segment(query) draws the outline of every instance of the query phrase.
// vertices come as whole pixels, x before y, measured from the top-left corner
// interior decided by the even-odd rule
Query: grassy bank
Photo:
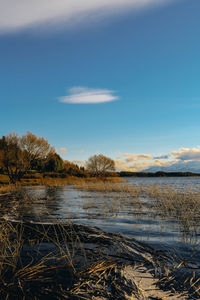
[[[102,181],[111,182],[121,182],[125,181],[122,178],[118,177],[107,177],[103,178],[93,177],[89,177],[85,178],[73,176],[67,176],[69,175],[61,176],[60,174],[48,173],[43,174],[39,173],[32,173],[26,175],[19,181],[15,184],[18,186],[23,185],[21,186],[32,185],[70,185],[77,182],[91,182],[89,181],[96,182]],[[9,178],[7,175],[0,174],[0,188],[6,185],[10,185]]]

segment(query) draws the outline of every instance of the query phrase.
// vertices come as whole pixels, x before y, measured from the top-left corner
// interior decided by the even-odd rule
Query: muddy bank
[[[1,232],[8,235],[5,246],[3,240],[1,236],[1,252],[4,248],[4,258],[1,254],[1,279],[0,294],[2,299],[98,299],[194,299],[199,299],[199,280],[193,271],[192,266],[188,267],[185,262],[180,261],[168,254],[157,250],[132,238],[126,238],[119,234],[106,233],[97,228],[73,224],[40,224],[12,222],[8,221],[1,224]]]

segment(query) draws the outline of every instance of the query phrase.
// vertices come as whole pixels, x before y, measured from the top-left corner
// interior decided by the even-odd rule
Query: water
[[[182,257],[200,268],[200,232],[198,227],[197,232],[185,232],[176,219],[167,217],[162,217],[155,211],[151,209],[151,205],[145,205],[151,203],[147,198],[140,199],[144,204],[141,208],[134,204],[127,202],[122,203],[117,200],[113,200],[111,195],[107,194],[80,191],[75,189],[71,186],[65,186],[54,189],[42,187],[26,188],[30,197],[33,198],[29,201],[6,201],[6,203],[1,202],[1,213],[9,218],[46,222],[65,222],[69,220],[78,223],[100,227],[104,230],[117,233],[119,232],[150,244],[159,249],[167,251],[173,251],[180,257]],[[170,185],[180,190],[186,187],[199,190],[200,186],[200,178],[185,177],[179,178],[166,178],[127,178],[127,181],[132,185],[136,184],[141,186],[154,185]]]

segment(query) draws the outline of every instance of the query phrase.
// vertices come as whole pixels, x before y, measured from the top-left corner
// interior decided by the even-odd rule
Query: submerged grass
[[[188,234],[197,235],[200,227],[200,192],[197,188],[196,190],[186,187],[181,190],[168,185],[146,185],[146,186],[130,184],[125,182],[117,182],[121,179],[108,178],[105,180],[101,180],[94,178],[90,178],[86,179],[74,177],[62,179],[53,178],[44,178],[43,185],[50,191],[66,185],[70,185],[75,189],[81,191],[83,198],[84,196],[89,199],[84,203],[83,208],[86,209],[101,209],[105,216],[108,212],[115,215],[124,210],[130,214],[136,212],[142,212],[143,207],[148,207],[148,213],[164,218],[173,219],[180,225],[180,229],[183,234]],[[27,195],[21,186],[7,185],[2,185],[0,188],[0,196],[5,196],[14,195],[13,198],[15,201],[13,208],[20,208],[20,205],[26,203],[25,199],[27,198],[27,203],[34,204],[34,197],[28,199]],[[0,204],[2,208],[5,206],[5,201]]]
[[[149,186],[145,191],[148,196],[153,200],[152,205],[156,210],[158,214],[164,217],[169,217],[174,219],[178,221],[181,225],[184,231],[187,232],[191,231],[196,232],[200,224],[200,191],[192,189],[188,187],[184,189],[180,190],[174,188],[170,186],[160,186],[157,185],[153,186]]]
[[[75,182],[74,185],[75,188],[78,189],[85,191],[96,192],[118,192],[128,194],[132,194],[130,195],[138,197],[140,190],[137,186],[131,186],[130,184],[121,182],[121,184],[113,182],[105,181],[92,181],[90,182],[86,181],[82,181],[80,182]]]
[[[89,182],[83,181],[74,183],[74,187],[79,190],[84,192],[91,193],[91,199],[86,203],[85,207],[98,207],[99,203],[96,199],[101,195],[101,200],[102,204],[101,209],[105,208],[105,214],[111,207],[113,211],[120,212],[119,209],[127,208],[131,211],[137,208],[137,211],[145,206],[148,208],[148,213],[164,218],[173,219],[177,221],[180,226],[181,231],[186,234],[188,233],[195,235],[197,234],[200,226],[200,191],[192,189],[188,186],[181,190],[168,185],[148,185],[144,186],[140,185],[132,185],[128,183],[118,183],[98,181],[94,182]]]
[[[90,192],[90,198],[84,204],[84,209],[94,209],[94,208],[98,211],[105,212],[105,217],[118,214],[121,211],[129,209],[135,209],[136,207],[140,209],[142,206],[139,196],[140,192],[140,188],[136,186],[132,186],[127,183],[117,183],[101,181],[94,182],[79,182],[74,184],[74,188],[83,192],[87,192],[86,198]],[[95,200],[98,198],[98,201]]]

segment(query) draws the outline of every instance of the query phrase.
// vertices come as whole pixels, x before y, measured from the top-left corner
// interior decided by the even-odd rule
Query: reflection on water
[[[152,201],[149,197],[140,196],[139,201],[130,197],[125,197],[116,192],[110,193],[93,192],[77,190],[70,186],[64,186],[66,187],[48,188],[43,187],[23,188],[23,196],[14,194],[10,199],[1,200],[1,214],[10,218],[22,220],[26,220],[48,222],[66,222],[66,220],[72,220],[76,222],[100,227],[104,230],[115,232],[119,232],[153,244],[162,249],[174,249],[180,255],[184,256],[197,263],[200,261],[200,240],[199,227],[189,228],[184,228],[185,225],[175,218],[162,216],[159,213],[153,206]],[[144,186],[153,184],[164,185],[171,185],[179,189],[183,189],[188,186],[193,189],[200,189],[200,178],[128,178],[129,183]]]

